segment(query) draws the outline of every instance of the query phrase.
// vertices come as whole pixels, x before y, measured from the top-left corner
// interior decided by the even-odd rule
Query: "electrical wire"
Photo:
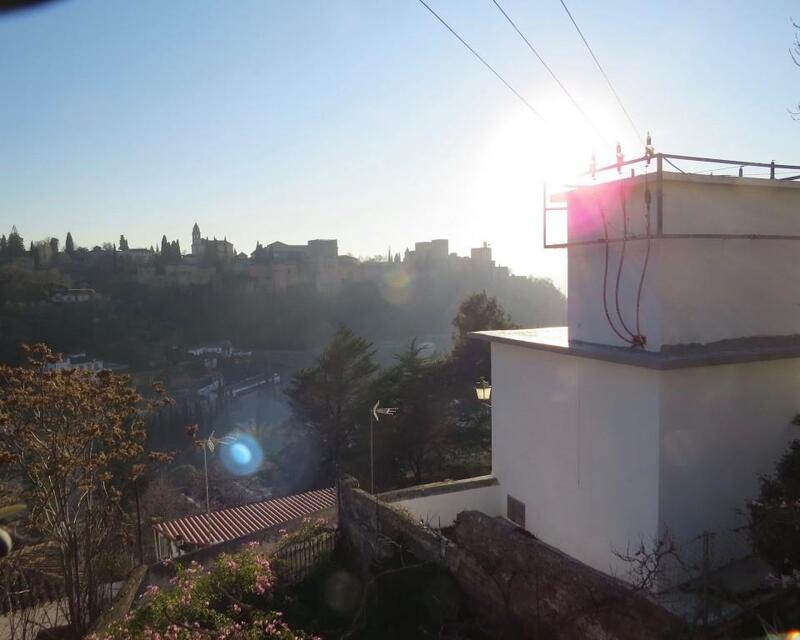
[[[474,49],[438,14],[423,0],[418,0],[446,29],[455,37],[479,60],[535,115],[544,122],[546,122],[545,118],[509,83]]]
[[[612,320],[608,307],[607,294],[607,286],[608,275],[610,243],[609,239],[606,215],[601,203],[598,200],[598,204],[603,224],[604,236],[605,240],[604,244],[605,250],[604,270],[603,277],[603,304],[605,315],[609,325],[615,334],[622,340],[629,345],[633,346],[634,342],[629,338],[623,335],[618,329]]]
[[[617,315],[624,331],[629,334],[631,339],[635,340],[637,336],[628,327],[621,312],[620,303],[620,283],[625,257],[628,234],[627,231],[627,224],[628,218],[624,195],[620,190],[620,199],[623,216],[623,238],[621,246],[620,257],[615,286],[615,302]]]
[[[670,160],[668,158],[664,158],[664,160],[674,168],[678,170],[681,173],[686,173],[683,169],[676,165]]]
[[[641,311],[641,297],[646,274],[648,268],[651,249],[651,195],[649,189],[647,178],[647,173],[645,170],[645,201],[647,214],[646,215],[646,235],[647,239],[646,244],[645,259],[643,265],[636,297],[636,343],[644,349],[647,341],[646,336],[642,335],[640,323]]]
[[[522,39],[530,50],[541,63],[568,98],[598,136],[607,146],[613,150],[614,146],[609,142],[588,114],[580,105],[534,47],[527,37],[523,33],[517,25],[499,3],[498,0],[491,0],[496,7]]]
[[[621,109],[624,113],[642,145],[645,146],[645,142],[628,111],[625,107],[620,97],[587,40],[572,14],[563,0],[560,0],[562,6],[569,17],[585,45],[616,99]]]

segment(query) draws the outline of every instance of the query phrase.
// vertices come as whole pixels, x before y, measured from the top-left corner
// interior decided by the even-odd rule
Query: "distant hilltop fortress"
[[[118,245],[109,243],[89,249],[75,246],[70,235],[64,251],[59,251],[57,241],[51,240],[32,244],[32,249],[10,257],[18,266],[31,269],[69,267],[75,260],[112,273],[116,279],[155,285],[204,285],[224,281],[225,286],[257,291],[278,292],[294,288],[305,288],[321,292],[336,291],[344,284],[362,282],[392,283],[411,282],[415,276],[434,276],[445,273],[467,272],[474,287],[489,286],[501,280],[513,279],[507,267],[496,267],[491,248],[487,243],[472,249],[469,258],[449,252],[449,241],[445,239],[417,242],[413,249],[406,249],[403,255],[389,251],[385,256],[361,260],[349,255],[339,255],[337,239],[311,239],[306,244],[292,245],[277,241],[264,245],[258,242],[250,255],[236,250],[226,237],[222,239],[203,237],[199,225],[194,223],[191,233],[191,253],[182,253],[178,240],[168,240],[165,235],[158,246],[132,248],[123,234]]]
[[[385,257],[361,260],[352,256],[339,254],[337,239],[313,239],[302,245],[293,245],[278,241],[263,245],[259,241],[249,256],[243,252],[237,253],[230,242],[202,236],[200,227],[196,222],[192,229],[191,254],[166,258],[151,250],[131,249],[120,253],[130,253],[137,263],[137,278],[141,283],[193,285],[206,284],[227,276],[234,276],[239,288],[277,292],[303,287],[322,292],[338,290],[343,283],[384,280],[397,273],[409,275],[447,271],[470,270],[479,284],[487,285],[499,279],[511,278],[508,268],[495,266],[491,248],[487,243],[472,249],[469,257],[463,257],[449,251],[449,241],[445,239],[417,242],[413,249],[406,249],[403,255],[389,251]]]

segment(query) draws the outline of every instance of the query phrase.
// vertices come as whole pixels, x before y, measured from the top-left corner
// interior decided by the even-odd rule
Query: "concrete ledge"
[[[381,493],[376,496],[385,502],[395,502],[465,491],[467,490],[499,485],[498,481],[492,474],[459,480],[448,480],[410,487]]]
[[[565,355],[605,361],[619,364],[658,370],[667,370],[764,361],[793,358],[800,358],[800,335],[752,337],[724,340],[707,344],[664,345],[658,353],[630,347],[617,347],[570,340],[567,327],[550,327],[538,329],[505,330],[474,332],[467,335],[471,338],[496,343],[507,344]]]

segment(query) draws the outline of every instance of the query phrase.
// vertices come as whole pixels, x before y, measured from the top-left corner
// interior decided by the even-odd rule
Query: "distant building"
[[[494,264],[492,258],[492,250],[488,243],[484,242],[481,247],[473,248],[471,249],[470,254],[471,260],[481,263]]]
[[[254,262],[269,267],[258,272],[257,276],[270,283],[273,291],[283,291],[290,286],[301,284],[310,285],[319,292],[336,290],[340,285],[342,280],[339,270],[338,240],[316,239],[310,241],[305,245],[291,245],[278,241],[262,246],[259,242],[251,255]]]
[[[227,263],[233,261],[236,255],[232,244],[225,239],[221,240],[214,239],[202,238],[199,226],[195,222],[192,232],[192,254],[200,258],[210,261],[217,261],[223,263]]]
[[[95,299],[97,295],[94,289],[88,288],[81,288],[77,289],[68,289],[54,293],[51,297],[50,300],[55,303],[77,303],[90,301]]]
[[[119,251],[120,255],[126,257],[136,264],[141,265],[147,264],[153,261],[156,255],[154,250],[146,248],[132,248]]]
[[[128,366],[124,364],[107,362],[88,357],[85,352],[68,355],[58,362],[48,363],[45,367],[45,371],[78,370],[99,372],[104,370],[113,371],[122,371],[127,370]]]

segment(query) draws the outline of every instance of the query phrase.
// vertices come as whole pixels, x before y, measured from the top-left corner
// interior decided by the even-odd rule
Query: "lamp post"
[[[378,400],[369,412],[370,426],[370,493],[374,495],[374,445],[373,428],[374,422],[379,422],[379,415],[395,415],[398,409],[395,407],[379,407],[379,402]]]

